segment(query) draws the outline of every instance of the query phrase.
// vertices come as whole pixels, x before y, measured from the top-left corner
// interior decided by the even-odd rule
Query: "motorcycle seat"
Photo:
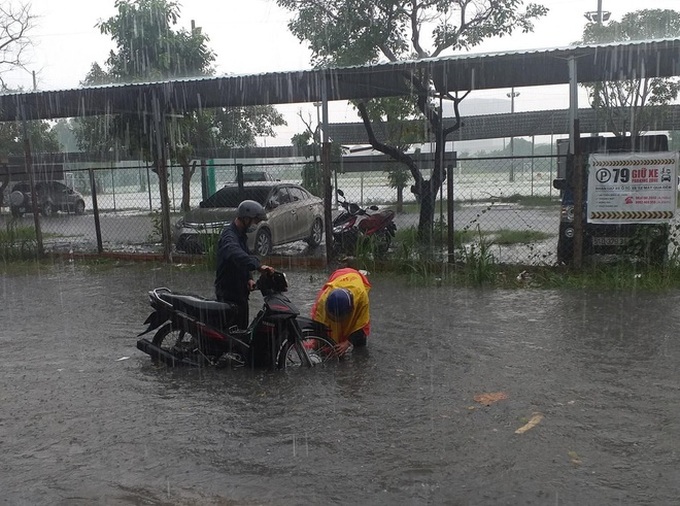
[[[394,211],[388,209],[372,214],[360,221],[358,225],[359,229],[365,232],[372,229],[377,229],[382,228],[383,224],[393,219],[395,214]]]
[[[237,306],[228,302],[221,302],[192,295],[177,294],[169,293],[160,293],[161,299],[171,304],[174,309],[185,313],[196,318],[209,325],[225,328],[229,325],[238,312]]]

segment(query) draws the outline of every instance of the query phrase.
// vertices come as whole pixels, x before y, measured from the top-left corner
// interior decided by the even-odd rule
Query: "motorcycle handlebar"
[[[261,273],[255,285],[255,289],[260,291],[264,294],[274,292],[279,293],[287,291],[288,286],[286,277],[284,273],[279,271],[274,271],[272,274],[266,271]]]
[[[338,201],[338,204],[346,210],[353,215],[362,215],[367,214],[366,209],[361,208],[358,204],[348,201],[341,190],[336,191],[343,199],[342,201]],[[369,209],[374,210],[379,209],[375,206],[370,206]]]

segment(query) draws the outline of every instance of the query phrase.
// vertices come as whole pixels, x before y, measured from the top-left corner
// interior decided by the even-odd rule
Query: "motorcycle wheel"
[[[335,342],[322,336],[305,335],[301,341],[292,343],[287,341],[283,343],[277,355],[276,363],[278,369],[299,368],[305,364],[304,355],[308,356],[312,366],[324,365],[330,363],[338,362],[339,358],[335,350]]]
[[[199,352],[197,339],[190,333],[182,329],[179,329],[169,324],[158,329],[151,343],[170,355],[160,355],[159,360],[169,365],[179,365],[184,362],[199,365],[205,365],[206,361],[203,355]]]
[[[374,236],[374,253],[377,259],[384,259],[387,255],[389,248],[391,244],[391,237],[390,233],[386,230],[382,230]]]

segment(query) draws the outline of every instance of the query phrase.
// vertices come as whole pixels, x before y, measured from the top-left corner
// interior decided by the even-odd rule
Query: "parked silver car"
[[[321,199],[313,195],[299,185],[280,182],[255,182],[244,186],[242,193],[237,186],[226,186],[200,203],[199,207],[188,212],[175,224],[175,245],[177,250],[189,253],[202,253],[211,247],[216,247],[218,237],[223,228],[235,219],[238,204],[244,200],[255,200],[264,206],[267,212],[268,220],[260,223],[255,231],[248,235],[248,243],[251,250],[261,256],[269,255],[273,247],[304,239],[312,247],[319,246],[323,237],[323,204]]]

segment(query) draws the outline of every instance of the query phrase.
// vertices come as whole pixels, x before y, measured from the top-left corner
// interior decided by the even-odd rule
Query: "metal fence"
[[[463,249],[470,244],[485,242],[496,262],[523,264],[554,264],[559,221],[559,192],[551,187],[558,161],[555,156],[509,158],[461,158],[449,172],[453,179],[454,211],[454,236],[459,235],[458,247]],[[0,218],[4,227],[32,228],[37,225],[42,233],[45,252],[98,252],[100,242],[103,252],[158,253],[163,250],[161,242],[160,195],[157,175],[145,163],[119,162],[105,166],[92,166],[86,163],[73,163],[64,165],[65,182],[83,195],[86,211],[82,215],[60,212],[53,216],[36,216],[28,213],[19,218],[12,217],[8,207],[9,199],[5,198]],[[397,235],[390,251],[395,252],[412,234],[419,224],[419,204],[411,190],[412,178],[404,179],[402,193],[393,185],[394,173],[405,169],[397,164],[382,164],[374,170],[355,170],[348,162],[333,165],[332,185],[343,190],[347,199],[362,206],[375,205],[396,210]],[[246,181],[263,177],[286,182],[309,184],[302,172],[322,170],[318,163],[301,160],[258,161],[212,160],[196,164],[190,187],[191,208],[197,207],[200,201],[224,185],[235,184],[238,166],[242,167]],[[181,217],[182,185],[182,167],[169,166],[168,189],[172,224]],[[435,236],[446,230],[446,185],[444,185],[435,214]],[[447,253],[445,240],[440,236],[429,246],[444,258]],[[281,247],[274,250],[274,254],[289,255],[290,248]],[[293,254],[305,254],[304,248],[296,248]],[[331,204],[334,213],[337,209],[336,196]],[[93,212],[95,194],[98,213]]]

